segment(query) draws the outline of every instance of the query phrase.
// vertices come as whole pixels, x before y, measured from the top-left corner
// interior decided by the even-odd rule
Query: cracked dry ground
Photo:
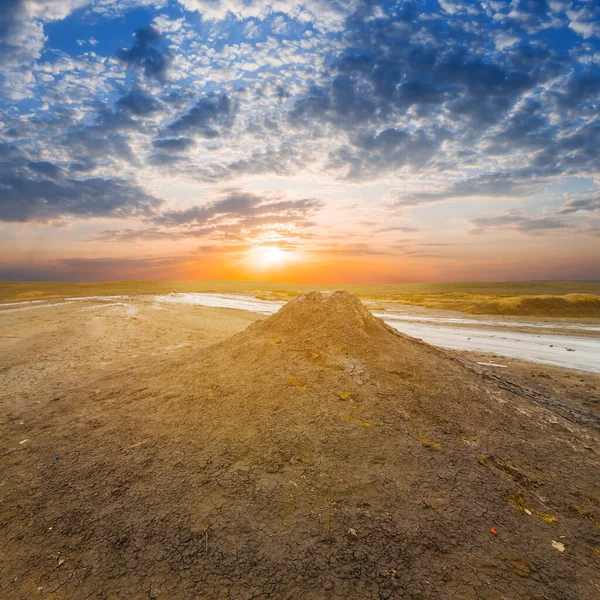
[[[354,297],[341,293],[301,295],[271,318],[254,322],[246,330],[212,346],[192,346],[127,363],[104,374],[92,368],[61,385],[57,372],[47,400],[34,393],[2,402],[2,484],[0,488],[0,598],[5,599],[222,599],[421,598],[586,600],[600,597],[599,431],[569,421],[528,399],[501,388],[446,353],[395,332],[369,314]]]

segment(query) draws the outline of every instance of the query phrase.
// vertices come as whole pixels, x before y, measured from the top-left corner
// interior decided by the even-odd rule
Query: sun
[[[256,246],[249,251],[249,261],[256,267],[263,269],[267,269],[281,266],[290,261],[291,257],[291,253],[276,246]]]

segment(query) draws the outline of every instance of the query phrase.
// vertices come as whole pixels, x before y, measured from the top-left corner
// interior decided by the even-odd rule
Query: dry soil
[[[438,350],[396,332],[371,315],[354,297],[339,293],[301,295],[269,319],[237,311],[193,307],[157,309],[150,304],[105,307],[93,302],[4,315],[0,343],[2,384],[0,410],[0,598],[5,599],[305,599],[420,598],[590,600],[600,595],[600,440],[597,428],[541,405],[532,394],[451,353]]]

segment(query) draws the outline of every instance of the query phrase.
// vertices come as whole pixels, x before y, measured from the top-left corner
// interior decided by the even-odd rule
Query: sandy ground
[[[560,403],[598,416],[600,376],[481,354],[467,356],[477,362],[500,363],[485,380],[443,353],[378,330],[366,336],[351,318],[337,323],[330,337],[311,338],[318,324],[299,317],[290,336],[276,326],[240,333],[266,316],[246,311],[157,302],[145,297],[137,301],[76,300],[34,310],[23,307],[0,314],[0,466],[0,599],[219,599],[421,598],[587,600],[600,594],[600,494],[593,474],[598,472],[598,434],[494,383],[494,372],[557,397]]]
[[[36,397],[35,402],[44,403],[71,385],[87,380],[96,380],[124,370],[135,364],[141,364],[150,357],[172,357],[185,348],[207,346],[239,332],[261,316],[250,312],[188,306],[184,311],[178,306],[158,305],[147,299],[124,303],[84,299],[73,302],[58,302],[44,308],[33,306],[16,306],[10,312],[5,309],[0,314],[0,370],[4,383],[0,392],[0,397],[3,401],[15,403],[15,408],[24,400]]]

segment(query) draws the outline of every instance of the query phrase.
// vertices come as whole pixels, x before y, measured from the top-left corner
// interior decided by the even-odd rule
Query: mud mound
[[[249,333],[257,335],[267,335],[274,336],[278,339],[331,346],[341,342],[366,343],[373,342],[373,336],[387,327],[381,320],[374,317],[356,297],[344,291],[334,292],[312,292],[300,294],[289,302],[270,318],[252,326]]]
[[[13,458],[3,497],[5,543],[4,598],[29,598],[41,591],[48,598],[290,599],[453,598],[576,600],[597,598],[600,555],[599,439],[595,430],[573,424],[515,391],[505,389],[451,355],[391,330],[346,293],[300,295],[273,316],[208,349],[191,351],[176,361],[160,360],[102,383],[102,390],[82,389],[61,400],[46,423],[47,431],[30,460]],[[55,453],[61,447],[61,460],[49,466],[41,459]]]

